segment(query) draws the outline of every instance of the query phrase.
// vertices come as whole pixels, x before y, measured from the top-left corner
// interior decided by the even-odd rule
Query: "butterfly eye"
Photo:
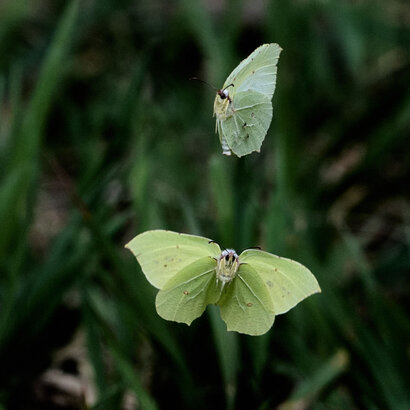
[[[228,253],[225,257],[225,260],[228,261],[229,261],[230,257],[230,256]]]
[[[218,94],[219,95],[221,99],[223,99],[227,98],[227,97],[223,91],[219,91]]]

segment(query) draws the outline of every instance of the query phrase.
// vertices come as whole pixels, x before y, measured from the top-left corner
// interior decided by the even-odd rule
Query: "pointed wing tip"
[[[316,283],[314,284],[316,285],[313,291],[312,292],[309,296],[317,293],[322,293],[322,290],[316,278],[310,270],[309,271],[311,275],[312,275],[315,280]]]
[[[134,236],[134,238],[127,242],[124,246],[124,248],[128,249],[129,250],[133,253],[135,253],[132,250],[131,245],[135,238]]]
[[[322,293],[322,291],[319,285],[317,283],[317,287],[314,289],[302,299],[297,303],[296,304],[295,306],[304,300],[313,295]]]
[[[174,317],[169,317],[165,315],[163,315],[157,310],[157,314],[164,320],[165,320],[178,323],[184,324],[188,326],[192,326],[191,325],[194,319],[190,321],[187,321],[179,320]]]
[[[133,243],[135,239],[144,233],[146,233],[144,232],[142,233],[141,233],[137,235],[126,243],[124,246],[124,248],[126,248],[130,250],[132,253],[132,249],[131,247],[132,241]]]
[[[190,321],[186,321],[173,319],[167,319],[167,320],[176,322],[177,323],[184,324],[188,326],[192,326],[191,325],[194,319]]]
[[[280,52],[284,50],[283,49],[278,43],[266,43],[262,45],[257,48],[266,47],[267,47],[271,46],[277,48]]]
[[[255,150],[241,154],[234,152],[233,152],[235,156],[238,156],[236,157],[241,158],[251,154],[255,152],[259,154],[260,154],[261,150],[259,149],[260,150],[255,149]]]
[[[130,251],[134,253],[132,249],[132,243],[138,238],[145,235],[155,232],[173,232],[171,231],[160,229],[154,229],[152,230],[148,230],[140,233],[134,237],[124,245],[124,248],[126,248],[130,250]],[[135,255],[137,256],[136,253]]]
[[[265,330],[261,331],[257,331],[253,332],[240,330],[227,326],[227,331],[231,332],[235,332],[246,335],[251,336],[260,336],[267,333],[271,328],[271,327]]]

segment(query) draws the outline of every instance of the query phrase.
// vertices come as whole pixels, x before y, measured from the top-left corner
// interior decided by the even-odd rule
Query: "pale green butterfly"
[[[254,151],[259,151],[266,135],[272,119],[272,107],[271,100],[275,90],[276,82],[277,64],[282,48],[277,44],[264,44],[259,47],[238,65],[227,78],[221,90],[218,90],[214,103],[214,114],[216,118],[216,131],[218,132],[224,154],[230,156],[232,152],[239,157],[249,154]]]
[[[163,319],[189,324],[201,315],[208,304],[219,305],[221,316],[229,330],[252,335],[261,335],[268,331],[273,324],[275,316],[286,312],[308,296],[321,291],[316,279],[310,271],[298,262],[255,249],[247,249],[239,255],[232,249],[221,250],[215,242],[203,237],[162,230],[151,230],[138,235],[126,245],[136,257],[148,281],[159,290],[156,297],[156,310]]]

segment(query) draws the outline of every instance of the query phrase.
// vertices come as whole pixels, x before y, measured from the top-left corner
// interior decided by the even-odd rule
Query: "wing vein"
[[[259,67],[253,71],[255,71],[255,72],[267,67],[275,66],[278,64],[276,63],[272,64],[271,64]]]
[[[240,111],[246,109],[256,107],[256,106],[265,104],[265,102],[259,102],[261,103],[257,103],[252,105],[246,106],[239,108],[236,109],[236,111]]]
[[[266,312],[266,309],[263,303],[259,298],[254,292],[250,286],[240,274],[238,274],[238,276],[249,290],[252,294],[259,302]]]
[[[189,280],[182,282],[174,287],[173,289],[180,287],[189,283],[192,281],[197,279],[215,270],[215,268],[213,268],[209,270],[191,278]]]
[[[279,269],[275,272],[280,274],[290,282],[297,289],[302,289],[302,291],[306,291],[308,288],[310,291],[310,288],[305,286],[301,286],[301,285],[296,283],[296,281],[292,280],[292,278],[281,270],[280,271]],[[262,265],[266,265],[267,266],[267,270],[270,270],[270,266],[267,264],[263,262],[261,262]]]
[[[235,122],[236,128],[236,132],[238,138],[240,134],[240,130],[237,122],[237,116],[235,115],[233,117]]]

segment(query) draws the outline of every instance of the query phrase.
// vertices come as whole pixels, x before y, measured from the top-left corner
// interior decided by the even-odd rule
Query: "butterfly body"
[[[214,103],[214,115],[216,119],[216,130],[219,135],[224,154],[229,156],[233,153],[239,157],[246,155],[254,151],[260,151],[261,146],[270,125],[272,117],[272,107],[271,100],[275,89],[276,81],[277,63],[281,49],[277,44],[264,44],[256,49],[253,53],[239,64],[228,77],[222,89],[222,93],[226,92],[228,87],[233,86],[228,96],[224,96],[218,89]],[[248,128],[253,128],[250,133]]]
[[[156,308],[159,315],[165,319],[189,324],[204,312],[208,303],[219,306],[221,316],[227,325],[227,329],[251,335],[259,335],[268,331],[274,322],[275,315],[286,312],[312,293],[320,292],[320,288],[315,278],[307,268],[297,262],[255,249],[244,250],[239,256],[233,249],[221,250],[218,244],[203,237],[162,230],[152,230],[138,235],[126,246],[133,252],[141,266],[143,272],[147,278],[159,291],[156,297]]]
[[[235,250],[231,249],[225,249],[221,254],[217,261],[216,274],[216,280],[218,284],[219,280],[222,284],[223,289],[224,285],[232,281],[235,277],[237,273],[239,266],[239,258]]]
[[[214,103],[214,112],[217,118],[217,127],[218,125],[218,121],[220,121],[227,118],[233,114],[233,108],[232,101],[228,94],[228,96],[227,97],[223,97],[219,94],[218,93]],[[223,92],[222,95],[224,96]]]

